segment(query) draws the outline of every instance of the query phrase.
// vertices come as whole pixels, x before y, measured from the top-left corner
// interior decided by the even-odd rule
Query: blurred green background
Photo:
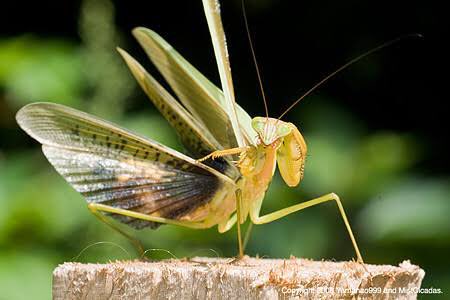
[[[423,41],[406,40],[360,62],[322,87],[287,115],[285,119],[299,126],[310,148],[304,180],[298,188],[287,188],[277,173],[263,205],[264,213],[331,192],[341,196],[365,259],[368,263],[397,264],[406,258],[426,269],[423,286],[441,288],[447,295],[450,290],[449,258],[450,234],[450,185],[446,114],[442,107],[443,95],[439,86],[443,79],[438,73],[443,51],[438,46],[442,20],[437,7],[429,7],[414,1],[405,6],[371,2],[329,2],[255,1],[247,0],[247,9],[272,116],[277,116],[293,101],[323,76],[354,56],[388,39],[412,32],[424,33]],[[22,2],[7,3],[2,11],[0,39],[0,299],[48,299],[51,295],[51,272],[60,263],[67,261],[94,262],[137,258],[134,250],[126,241],[90,214],[83,199],[54,171],[41,152],[38,144],[18,128],[13,116],[21,106],[34,101],[49,101],[69,105],[100,116],[182,151],[175,134],[139,89],[115,49],[118,44],[140,60],[152,73],[157,74],[131,36],[130,31],[134,26],[146,26],[160,33],[190,61],[215,82],[219,82],[200,1],[169,3],[148,3],[102,0],[58,1],[46,1],[26,4],[34,16],[23,16]],[[347,260],[353,258],[353,249],[334,203],[327,203],[287,217],[271,224],[255,227],[246,253],[253,256],[285,258],[291,255],[315,259]],[[155,230],[129,231],[143,241],[147,248],[169,250],[148,252],[150,258],[206,256],[233,256],[236,252],[235,229],[221,236],[215,229],[197,231],[168,226]],[[227,33],[238,102],[253,116],[264,114],[244,29],[240,1],[229,1],[223,5],[224,24]]]

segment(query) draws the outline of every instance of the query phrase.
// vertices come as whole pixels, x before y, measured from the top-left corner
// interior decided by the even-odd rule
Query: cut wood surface
[[[405,261],[398,266],[361,264],[353,262],[314,261],[294,258],[286,259],[264,259],[245,257],[240,260],[221,258],[208,258],[199,257],[190,259],[180,260],[173,259],[154,262],[130,261],[119,261],[107,264],[64,263],[56,268],[53,274],[53,299],[228,299],[360,299],[415,299],[425,273],[421,268]]]

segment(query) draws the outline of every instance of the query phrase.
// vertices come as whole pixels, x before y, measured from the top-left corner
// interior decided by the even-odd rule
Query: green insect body
[[[155,228],[162,224],[171,224],[200,229],[218,225],[219,232],[227,231],[237,224],[240,256],[244,255],[239,226],[249,218],[255,224],[267,223],[308,207],[328,201],[336,201],[354,247],[358,261],[362,259],[350,226],[339,198],[332,193],[261,216],[260,211],[265,193],[272,179],[277,165],[283,179],[289,187],[297,186],[303,177],[307,148],[304,138],[294,124],[267,117],[252,118],[235,102],[229,62],[218,2],[211,0],[203,0],[206,15],[218,66],[222,89],[218,88],[197,70],[160,36],[149,29],[137,28],[133,33],[151,60],[174,91],[176,98],[167,91],[134,59],[122,49],[118,50],[137,81],[156,107],[176,131],[187,151],[187,156],[154,141],[134,134],[113,124],[88,114],[61,105],[48,103],[33,103],[22,108],[17,115],[18,124],[31,136],[41,143],[44,154],[55,168],[87,201],[89,209],[99,218],[123,234],[140,247],[139,243],[104,216],[111,216],[124,223],[136,228],[150,227]]]

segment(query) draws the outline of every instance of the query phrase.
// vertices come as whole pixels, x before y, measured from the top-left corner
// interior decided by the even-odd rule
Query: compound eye
[[[280,138],[281,137],[288,135],[290,132],[291,134],[292,129],[287,125],[285,124],[281,124],[283,125],[279,125],[277,129],[277,134]]]
[[[264,129],[265,124],[266,122],[264,118],[259,117],[255,117],[252,121],[252,126],[255,131],[259,133],[261,133]]]

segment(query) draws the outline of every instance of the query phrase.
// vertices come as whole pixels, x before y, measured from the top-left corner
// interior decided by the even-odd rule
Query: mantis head
[[[277,157],[278,167],[285,182],[290,186],[297,186],[303,178],[303,173],[307,150],[307,147],[304,139],[297,127],[291,123],[284,122],[278,119],[263,117],[255,117],[252,121],[252,126],[257,133],[260,140],[265,146],[273,145],[277,147]]]
[[[275,142],[275,141],[288,135],[292,132],[292,128],[290,127],[288,123],[282,121],[277,119],[264,117],[255,117],[252,121],[252,127],[257,133],[259,137],[263,144],[267,146]]]

